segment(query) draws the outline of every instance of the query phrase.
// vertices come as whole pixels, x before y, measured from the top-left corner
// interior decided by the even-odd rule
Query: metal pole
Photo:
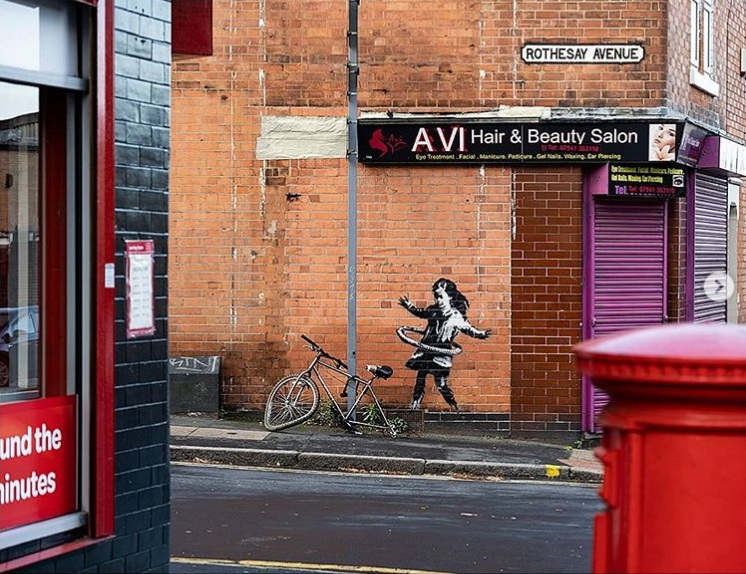
[[[359,0],[348,0],[348,31],[347,35],[348,45],[348,88],[347,92],[348,104],[348,145],[347,149],[348,169],[348,221],[347,244],[347,293],[348,297],[347,316],[347,362],[351,372],[356,374],[357,334],[357,316],[356,312],[357,294],[357,166],[358,152],[357,129],[357,90],[359,69],[358,64],[358,14]],[[352,409],[355,399],[355,387],[352,383],[347,385],[347,397],[348,411]]]

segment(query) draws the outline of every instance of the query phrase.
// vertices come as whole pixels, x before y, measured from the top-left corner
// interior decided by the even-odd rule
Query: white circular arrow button
[[[704,285],[704,292],[709,299],[715,302],[723,302],[732,296],[735,290],[735,286],[734,282],[728,274],[722,271],[712,272],[705,280]]]

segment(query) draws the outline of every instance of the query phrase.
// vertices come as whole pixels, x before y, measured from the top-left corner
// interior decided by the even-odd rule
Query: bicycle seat
[[[393,374],[393,370],[390,366],[384,365],[376,366],[370,370],[376,377],[384,380],[390,378]]]

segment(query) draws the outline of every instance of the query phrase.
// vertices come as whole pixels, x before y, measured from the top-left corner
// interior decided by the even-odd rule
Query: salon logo
[[[379,152],[378,158],[380,159],[389,155],[393,155],[396,151],[406,146],[404,139],[394,134],[391,134],[387,136],[384,134],[383,129],[376,129],[372,134],[368,142],[368,144],[371,148]]]

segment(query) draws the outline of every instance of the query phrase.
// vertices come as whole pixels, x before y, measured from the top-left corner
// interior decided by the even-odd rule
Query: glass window
[[[42,72],[73,76],[78,76],[78,60],[76,56],[76,32],[75,7],[73,2],[56,2],[48,0],[26,0],[22,2],[7,0],[0,0],[0,12],[3,16],[0,20],[0,65]],[[22,51],[17,48],[23,46]]]
[[[701,35],[702,33],[702,53],[703,71],[708,74],[712,73],[714,60],[713,37],[713,6],[710,1],[706,0],[703,3],[703,21]]]
[[[35,398],[39,396],[38,331],[29,314],[32,310],[37,315],[40,298],[40,241],[41,233],[39,204],[40,166],[39,109],[39,88],[0,82],[0,182],[3,188],[0,197],[0,402],[21,398]]]
[[[691,0],[690,7],[691,11],[690,34],[690,83],[714,97],[719,95],[719,86],[715,80],[714,33],[714,5],[712,0]]]
[[[699,67],[699,42],[701,26],[700,23],[700,0],[691,0],[691,17],[690,40],[690,61],[692,66],[698,69]]]

